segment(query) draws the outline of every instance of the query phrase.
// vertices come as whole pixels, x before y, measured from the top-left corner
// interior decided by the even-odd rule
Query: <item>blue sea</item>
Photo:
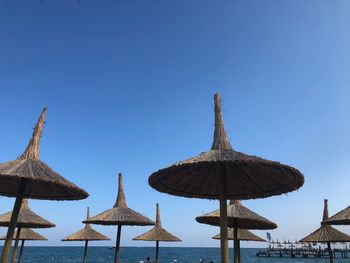
[[[83,247],[31,247],[29,246],[24,248],[23,263],[48,263],[52,262],[63,263],[81,263],[83,255]],[[216,263],[220,262],[220,252],[219,248],[178,248],[160,247],[160,263],[199,263],[200,259],[203,258],[205,263],[212,261]],[[329,262],[329,259],[311,258],[304,259],[302,258],[273,258],[257,257],[256,253],[258,249],[248,248],[241,248],[241,263],[277,263],[281,262],[286,263],[295,263],[308,262],[312,263],[323,262]],[[152,247],[122,247],[120,251],[120,263],[139,263],[146,262],[146,259],[149,255],[154,261],[155,255],[155,249]],[[114,250],[107,247],[89,247],[87,261],[90,263],[112,263],[114,258]],[[350,259],[335,259],[335,262],[349,262]],[[233,261],[231,257],[230,253],[230,263]],[[232,253],[232,248],[229,252]]]

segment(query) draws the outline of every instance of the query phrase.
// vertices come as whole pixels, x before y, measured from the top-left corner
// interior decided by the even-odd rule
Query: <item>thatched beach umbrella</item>
[[[332,216],[327,219],[328,220],[323,221],[323,223],[334,225],[350,225],[350,206],[348,206],[348,207],[344,209]]]
[[[227,207],[227,221],[228,226],[234,229],[233,233],[238,235],[234,237],[234,262],[240,262],[240,240],[238,236],[239,231],[235,231],[238,229],[261,229],[259,230],[268,229],[273,229],[278,228],[276,224],[252,211],[241,204],[240,200],[231,200],[229,205]],[[196,221],[200,223],[212,225],[216,226],[220,226],[220,210],[215,210],[215,211],[196,217]]]
[[[242,241],[250,241],[261,242],[265,242],[267,241],[263,239],[249,231],[245,229],[237,229],[237,240]],[[229,228],[228,231],[228,240],[232,240],[235,241],[235,231],[233,228]],[[220,234],[218,234],[212,237],[214,239],[221,239]],[[238,256],[240,259],[240,248],[238,251]],[[236,244],[233,244],[233,248],[234,250],[234,245]]]
[[[247,241],[262,242],[266,242],[266,240],[245,229],[238,229],[237,235],[237,239],[241,241]],[[233,228],[229,228],[228,231],[228,239],[230,240],[234,240],[234,230]],[[218,234],[214,236],[211,238],[219,240],[220,238],[220,234]]]
[[[28,201],[27,199],[23,199],[17,221],[16,225],[17,229],[17,234],[15,237],[15,244],[13,249],[11,262],[14,263],[16,256],[20,233],[21,235],[22,228],[48,228],[55,227],[55,224],[52,223],[43,218],[35,213],[29,208]],[[3,226],[8,227],[10,223],[12,214],[12,210],[2,215],[0,215],[0,226]]]
[[[159,261],[159,243],[160,241],[165,242],[180,242],[181,240],[168,232],[162,227],[160,217],[159,205],[157,202],[156,207],[156,222],[155,227],[143,234],[134,238],[133,239],[133,240],[146,241],[156,241],[156,263],[160,262]]]
[[[69,236],[61,240],[64,241],[85,241],[84,253],[83,262],[86,263],[87,259],[87,254],[88,242],[91,241],[97,241],[110,240],[109,238],[102,234],[94,230],[89,223],[86,223],[85,228],[84,228]],[[90,217],[89,212],[89,206],[87,209],[87,221]]]
[[[20,251],[19,257],[17,262],[20,263],[22,259],[23,254],[23,250],[25,241],[45,241],[48,239],[42,236],[38,233],[29,228],[23,228],[20,233],[18,240],[20,240],[22,241]],[[5,240],[6,238],[6,236],[2,236],[1,238],[0,236],[0,240]],[[15,239],[17,236],[17,232],[16,230],[14,237]]]
[[[221,111],[221,100],[219,95],[215,94],[214,98],[215,106],[215,127],[213,144],[210,150],[199,155],[153,173],[149,178],[149,184],[158,191],[179,196],[194,198],[219,199],[220,201],[221,255],[221,259],[222,263],[228,263],[227,216],[227,199],[252,199],[272,196],[293,191],[301,187],[304,182],[304,177],[298,170],[286,165],[270,161],[254,156],[247,155],[233,150],[229,142],[223,123]]]
[[[118,194],[116,202],[113,208],[105,211],[95,216],[94,216],[87,220],[83,221],[83,223],[89,223],[103,225],[117,225],[117,232],[115,252],[114,263],[118,262],[119,251],[120,245],[121,229],[123,225],[132,226],[143,226],[152,225],[156,224],[153,221],[129,208],[126,203],[123,187],[122,179],[122,175],[123,174],[119,173],[118,182]]]
[[[11,217],[6,240],[2,252],[1,263],[6,263],[8,259],[12,240],[18,216],[23,198],[27,198],[53,200],[74,200],[83,199],[88,197],[88,193],[82,189],[78,187],[55,172],[47,165],[43,162],[39,160],[39,150],[40,140],[45,120],[46,108],[44,108],[34,129],[32,137],[27,147],[22,155],[16,160],[3,163],[0,164],[0,195],[12,197],[16,197],[16,199]]]
[[[331,226],[321,222],[321,227],[309,235],[300,240],[299,242],[320,243],[327,243],[327,245],[329,253],[330,262],[333,263],[333,254],[331,250],[331,246],[330,243],[333,242],[350,242],[350,236],[336,229]],[[324,206],[323,217],[322,221],[326,221],[328,218],[328,201],[326,198],[324,201]]]

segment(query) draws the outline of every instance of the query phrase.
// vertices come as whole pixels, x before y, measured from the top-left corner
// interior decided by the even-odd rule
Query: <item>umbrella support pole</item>
[[[116,244],[115,251],[114,263],[117,263],[118,261],[119,251],[120,247],[120,243],[121,229],[122,226],[120,225],[118,225],[117,232]]]
[[[16,235],[15,244],[12,252],[12,256],[11,263],[14,263],[15,261],[16,256],[18,247],[19,240],[21,231],[21,227],[19,227],[18,226]]]
[[[333,263],[333,253],[331,249],[331,245],[330,242],[327,242],[327,244],[329,255],[330,263]]]
[[[88,240],[86,240],[85,243],[84,252],[84,256],[83,263],[86,263],[87,261],[87,252],[88,244]]]
[[[234,227],[234,263],[239,263],[239,246],[238,233],[237,224],[235,224]]]
[[[160,262],[159,261],[159,241],[156,241],[156,263]]]
[[[27,184],[26,180],[22,180],[17,194],[15,203],[12,211],[11,218],[6,237],[6,240],[3,247],[1,258],[1,263],[8,263],[8,260],[9,256],[14,233],[21,206],[22,200],[23,200],[26,188],[26,184]]]
[[[238,242],[238,262],[242,261],[241,260],[240,246],[240,240],[238,240],[237,244]]]
[[[234,263],[235,258],[234,257],[235,249],[234,251],[234,247],[235,243],[233,238],[232,242],[232,246],[233,244],[232,249],[232,255],[233,263]]]
[[[228,234],[227,230],[228,226],[227,217],[227,203],[226,198],[224,194],[220,194],[220,228],[221,256],[221,263],[228,263],[229,261],[228,248]]]
[[[23,252],[23,251],[25,240],[22,240],[20,251],[19,258],[18,259],[18,263],[21,263]]]

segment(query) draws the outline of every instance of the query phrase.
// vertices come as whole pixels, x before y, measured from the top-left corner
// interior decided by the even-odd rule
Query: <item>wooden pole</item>
[[[238,233],[237,225],[235,222],[234,227],[234,263],[239,263],[239,254]]]
[[[88,244],[88,240],[85,241],[84,256],[83,263],[86,263],[87,261],[87,252]]]
[[[241,253],[240,248],[240,241],[239,239],[237,243],[238,247],[238,259],[239,263],[241,260],[241,255],[240,251]]]
[[[120,225],[118,225],[117,232],[116,244],[115,251],[114,263],[117,263],[118,261],[119,251],[120,247],[120,243],[121,229],[122,226]]]
[[[234,240],[233,238],[232,245],[233,245],[232,250],[232,255],[233,263],[234,263],[235,258],[234,257]]]
[[[8,259],[10,251],[14,233],[17,221],[21,206],[24,196],[26,188],[26,180],[22,179],[21,183],[20,184],[18,192],[14,206],[11,216],[10,225],[9,225],[7,233],[5,242],[3,248],[1,258],[1,263],[8,263]]]
[[[333,263],[333,254],[331,249],[331,245],[330,242],[327,242],[327,244],[329,255],[330,263]]]
[[[12,257],[11,262],[14,263],[15,261],[16,256],[18,247],[19,240],[21,231],[21,227],[18,227],[17,230],[16,236],[15,243],[12,253]]]
[[[221,194],[220,197],[220,232],[221,240],[220,238],[221,250],[221,263],[228,263],[229,261],[228,248],[228,236],[227,229],[228,225],[227,218],[227,202],[224,194]]]
[[[18,263],[21,263],[23,252],[23,251],[25,240],[22,240],[20,252],[18,260]]]
[[[160,262],[159,261],[159,241],[156,241],[156,263]]]

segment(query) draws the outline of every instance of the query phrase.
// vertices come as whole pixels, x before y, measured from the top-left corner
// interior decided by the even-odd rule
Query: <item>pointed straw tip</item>
[[[39,149],[41,136],[42,134],[43,126],[45,122],[47,108],[45,107],[44,107],[37,122],[35,127],[31,138],[28,145],[23,153],[19,158],[20,159],[24,159],[28,158],[29,159],[38,160],[39,158]]]
[[[156,225],[161,225],[160,214],[160,212],[159,203],[156,203]]]
[[[214,108],[215,122],[215,126],[213,142],[211,149],[214,150],[224,149],[228,150],[232,150],[232,148],[230,144],[224,127],[221,108],[221,98],[219,94],[215,92],[214,99]]]
[[[118,192],[117,199],[115,205],[115,207],[119,206],[120,207],[127,207],[125,199],[123,184],[122,177],[122,173],[118,173]]]
[[[45,119],[47,111],[47,107],[43,107],[39,118],[39,121],[44,118]],[[45,120],[44,121],[45,123]]]
[[[239,206],[241,205],[241,201],[239,200],[232,200],[231,199],[230,204],[233,204]]]
[[[118,173],[118,191],[123,190],[123,182],[122,173],[120,173],[122,172]]]
[[[328,199],[324,199],[324,205],[323,216],[322,221],[324,221],[328,219],[329,218],[328,207]]]
[[[28,199],[25,198],[22,200],[21,209],[28,209],[29,208]]]

